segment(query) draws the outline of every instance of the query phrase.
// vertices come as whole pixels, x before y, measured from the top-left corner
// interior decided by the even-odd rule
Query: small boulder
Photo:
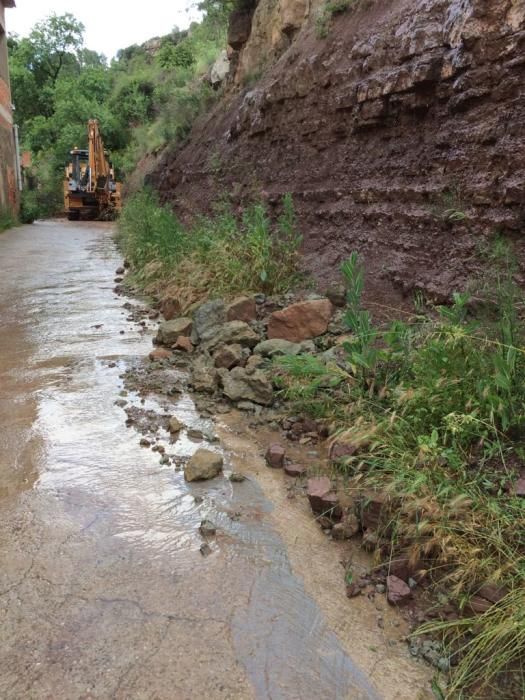
[[[249,373],[245,368],[239,367],[234,367],[231,371],[221,370],[221,380],[224,393],[231,401],[250,401],[257,404],[266,405],[271,405],[273,398],[273,389],[271,381],[265,373],[260,370],[256,370]]]
[[[245,365],[245,369],[247,373],[252,373],[257,370],[262,368],[265,364],[265,360],[259,355],[251,355],[247,360]]]
[[[359,533],[360,528],[360,524],[355,514],[351,513],[346,515],[341,522],[334,525],[332,529],[332,537],[336,540],[345,540],[350,539]]]
[[[345,285],[342,283],[332,283],[327,289],[325,294],[333,306],[341,308],[345,307],[347,299],[347,291]]]
[[[307,487],[307,495],[313,512],[322,515],[328,515],[334,520],[340,520],[342,514],[338,499],[336,494],[332,492],[331,480],[327,477],[315,477],[308,479]]]
[[[236,320],[240,321],[249,322],[255,320],[257,315],[256,312],[256,303],[253,297],[242,296],[235,299],[227,306],[226,312],[227,320],[232,321]]]
[[[328,298],[299,302],[271,314],[268,326],[268,339],[284,339],[296,343],[322,335],[326,332],[333,313],[333,307]]]
[[[205,348],[211,353],[220,346],[225,345],[237,344],[243,347],[252,348],[259,343],[259,337],[248,324],[242,321],[229,321],[216,328],[204,344]]]
[[[217,328],[226,322],[226,306],[223,300],[218,299],[212,301],[206,302],[198,307],[193,315],[193,319],[194,325],[192,339],[196,342],[200,341],[204,342],[210,340],[213,336]]]
[[[159,361],[170,358],[174,355],[170,351],[162,347],[158,347],[154,349],[149,353],[149,359],[152,361]]]
[[[171,434],[175,434],[180,432],[184,427],[184,425],[174,416],[170,418],[168,426],[169,431]]]
[[[218,374],[210,359],[204,356],[198,358],[193,364],[192,371],[192,384],[195,391],[198,392],[213,394],[217,388],[218,384]]]
[[[289,355],[298,355],[301,351],[301,345],[298,343],[293,343],[287,340],[276,338],[275,339],[267,340],[261,342],[256,345],[253,353],[261,355],[264,357],[269,357]]]
[[[187,463],[184,468],[184,474],[186,481],[191,482],[201,480],[206,480],[214,478],[222,471],[223,465],[223,459],[221,455],[206,449],[200,448],[194,454]]]
[[[265,454],[265,457],[267,465],[272,468],[283,468],[284,464],[285,454],[285,449],[279,444],[271,444],[268,448]]]
[[[299,477],[305,475],[308,469],[303,465],[299,464],[285,464],[284,469],[285,473],[290,476],[295,477]]]
[[[180,335],[177,339],[173,346],[172,345],[173,349],[183,352],[189,353],[193,352],[194,347],[189,336]]]
[[[409,586],[401,579],[393,575],[389,575],[386,580],[387,600],[391,605],[401,605],[407,602],[412,596],[412,592]]]
[[[243,349],[240,344],[234,344],[232,345],[227,345],[220,348],[214,355],[214,359],[215,367],[230,369],[241,364],[244,360]]]
[[[157,335],[157,339],[158,343],[168,346],[175,344],[180,336],[187,336],[191,334],[192,328],[192,320],[186,317],[183,317],[164,322],[160,324]]]
[[[177,298],[173,297],[165,297],[160,304],[160,310],[165,320],[168,321],[172,320],[176,318],[180,315],[182,309],[180,302]]]
[[[122,266],[121,266],[116,269],[116,275],[123,275],[125,272],[125,268]]]

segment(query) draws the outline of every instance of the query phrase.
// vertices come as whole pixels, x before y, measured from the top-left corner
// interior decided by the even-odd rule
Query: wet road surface
[[[139,434],[125,427],[125,412],[114,403],[123,389],[122,373],[151,349],[151,334],[126,320],[122,299],[113,294],[113,274],[120,261],[107,225],[45,222],[12,230],[0,236],[0,562],[0,699],[5,700],[69,700],[98,698],[124,700],[255,698],[278,700],[416,698],[411,689],[380,691],[356,664],[291,566],[287,546],[271,522],[272,504],[254,478],[235,485],[224,478],[189,486],[171,465],[159,465],[159,455],[139,446]],[[201,556],[198,526],[206,516],[215,522],[220,530],[209,557]],[[185,395],[173,404],[173,412],[187,424],[199,422],[192,401]],[[182,436],[176,450],[186,456],[202,445]],[[167,410],[152,398],[145,406],[161,412]]]

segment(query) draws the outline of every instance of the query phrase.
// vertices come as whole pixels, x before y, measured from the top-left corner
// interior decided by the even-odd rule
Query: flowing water
[[[272,503],[254,477],[236,485],[224,478],[188,486],[172,465],[160,465],[159,454],[139,446],[139,433],[125,427],[125,411],[114,403],[123,389],[123,372],[151,349],[151,331],[127,321],[122,299],[113,292],[113,275],[120,261],[107,225],[46,222],[11,230],[0,237],[0,696],[1,700],[114,698],[124,700],[255,698],[278,700],[416,698],[413,686],[382,687],[371,678],[370,667],[361,671],[322,610],[290,563],[289,547],[272,521]],[[208,557],[201,554],[198,526],[205,516],[219,527]],[[184,395],[172,409],[188,425],[199,421],[190,398]],[[175,449],[186,456],[203,444],[182,437]],[[152,397],[144,407],[163,413],[167,408]],[[126,397],[141,406],[138,396]]]

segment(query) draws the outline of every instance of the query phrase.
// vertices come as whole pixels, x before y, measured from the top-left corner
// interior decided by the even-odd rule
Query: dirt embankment
[[[232,30],[237,83],[210,114],[197,123],[183,149],[164,153],[149,176],[164,200],[173,203],[180,216],[190,217],[197,208],[207,209],[218,196],[230,191],[236,205],[262,195],[277,211],[282,193],[292,192],[304,241],[305,265],[322,281],[336,275],[340,262],[354,249],[360,250],[367,264],[369,297],[384,304],[398,305],[419,290],[432,300],[442,300],[483,267],[480,242],[497,232],[513,235],[521,232],[525,201],[525,101],[523,97],[525,54],[525,3],[521,0],[414,0],[372,1],[333,17],[327,38],[317,38],[315,17],[323,8],[305,6],[290,20],[281,16],[267,39],[259,33],[266,0],[261,0],[253,15]],[[266,56],[281,55],[252,87],[241,85],[252,81]],[[522,242],[515,241],[518,254],[525,253]]]

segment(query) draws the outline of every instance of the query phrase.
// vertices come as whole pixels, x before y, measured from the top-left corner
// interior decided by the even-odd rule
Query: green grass
[[[316,21],[316,33],[319,38],[325,38],[328,36],[333,17],[336,15],[342,14],[357,5],[357,0],[328,0],[321,9]]]
[[[226,205],[219,205],[214,216],[198,218],[192,226],[183,227],[168,206],[160,206],[153,194],[145,192],[137,195],[128,201],[123,210],[119,224],[119,241],[134,270],[134,279],[143,287],[151,291],[168,288],[183,299],[195,299],[213,296],[262,291],[272,293],[288,291],[299,280],[298,265],[298,250],[301,239],[297,232],[291,196],[285,196],[282,205],[282,215],[273,224],[263,204],[254,204],[246,208],[240,222]]]
[[[461,638],[464,650],[452,677],[450,698],[467,697],[470,686],[497,683],[499,674],[511,668],[525,688],[525,677],[519,662],[524,660],[525,618],[521,601],[525,600],[525,500],[511,493],[525,456],[525,329],[520,317],[524,299],[512,281],[513,268],[498,237],[488,273],[476,292],[490,294],[490,315],[477,318],[471,316],[468,293],[455,293],[453,305],[434,309],[432,317],[418,316],[383,327],[374,326],[370,313],[360,305],[365,276],[355,253],[343,267],[349,291],[346,321],[352,336],[344,345],[343,361],[324,363],[318,358],[301,356],[276,360],[276,370],[284,397],[293,402],[293,412],[305,412],[331,422],[336,438],[364,446],[340,467],[354,490],[377,489],[392,494],[391,505],[385,510],[378,534],[389,556],[408,556],[427,584],[445,593],[461,615],[458,621],[438,622],[432,629],[446,631],[454,649]],[[469,601],[484,586],[489,584],[512,593],[482,616],[470,620]]]

